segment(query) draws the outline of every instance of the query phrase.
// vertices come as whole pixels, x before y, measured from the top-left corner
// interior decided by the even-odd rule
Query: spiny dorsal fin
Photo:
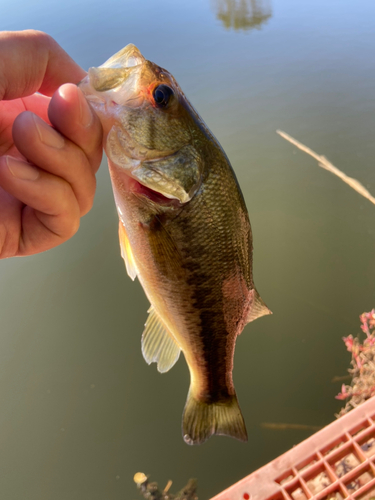
[[[167,372],[177,362],[181,350],[171,335],[162,323],[159,318],[152,305],[149,310],[149,315],[145,325],[145,329],[142,335],[142,353],[144,358],[147,363],[157,362],[157,368],[160,373]]]
[[[252,295],[252,299],[248,315],[246,319],[246,324],[262,316],[272,314],[272,312],[266,305],[255,288],[250,292]]]
[[[121,255],[125,262],[127,272],[130,278],[134,281],[137,275],[137,271],[133,255],[127,235],[124,227],[121,221],[119,221],[119,238],[121,251]]]

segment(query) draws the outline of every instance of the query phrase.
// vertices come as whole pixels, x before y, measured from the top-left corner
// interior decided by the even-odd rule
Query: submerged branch
[[[304,424],[300,424],[278,423],[272,423],[264,422],[260,424],[261,428],[276,430],[302,430],[317,431],[323,428],[321,427],[323,426],[319,426]]]
[[[278,130],[277,131],[278,134],[301,150],[308,154],[314,158],[318,161],[319,166],[335,175],[357,192],[368,200],[375,205],[375,198],[371,194],[360,182],[355,179],[348,176],[336,167],[330,163],[328,159],[323,156],[319,155],[312,150],[301,143],[289,135],[282,131]]]

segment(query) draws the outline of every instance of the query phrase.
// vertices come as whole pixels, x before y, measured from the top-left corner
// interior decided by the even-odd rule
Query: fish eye
[[[168,104],[170,100],[173,95],[173,90],[169,87],[166,85],[158,85],[154,90],[153,95],[156,105],[161,108],[165,108]]]

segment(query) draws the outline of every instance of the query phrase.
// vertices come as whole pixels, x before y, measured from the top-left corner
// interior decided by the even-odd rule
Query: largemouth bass
[[[271,314],[254,287],[252,269],[252,233],[244,199],[229,161],[222,148],[187,99],[171,74],[143,57],[137,48],[130,44],[99,67],[89,69],[88,75],[79,85],[100,117],[104,132],[104,147],[107,155],[115,200],[119,217],[119,234],[121,250],[129,276],[134,280],[138,276],[151,305],[142,338],[142,352],[147,363],[156,362],[159,372],[166,372],[176,363],[182,350],[190,372],[191,382],[182,422],[183,437],[187,444],[200,444],[214,434],[231,436],[243,441],[247,440],[246,428],[237,400],[232,378],[233,361],[236,338],[247,323],[263,315]]]

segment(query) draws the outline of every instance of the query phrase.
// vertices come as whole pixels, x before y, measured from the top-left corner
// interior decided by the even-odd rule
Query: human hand
[[[78,229],[80,220],[91,208],[96,187],[95,174],[99,167],[102,155],[102,128],[99,120],[76,85],[86,74],[50,36],[40,32],[28,30],[20,32],[0,32],[0,258],[31,255],[55,247],[73,236]]]

